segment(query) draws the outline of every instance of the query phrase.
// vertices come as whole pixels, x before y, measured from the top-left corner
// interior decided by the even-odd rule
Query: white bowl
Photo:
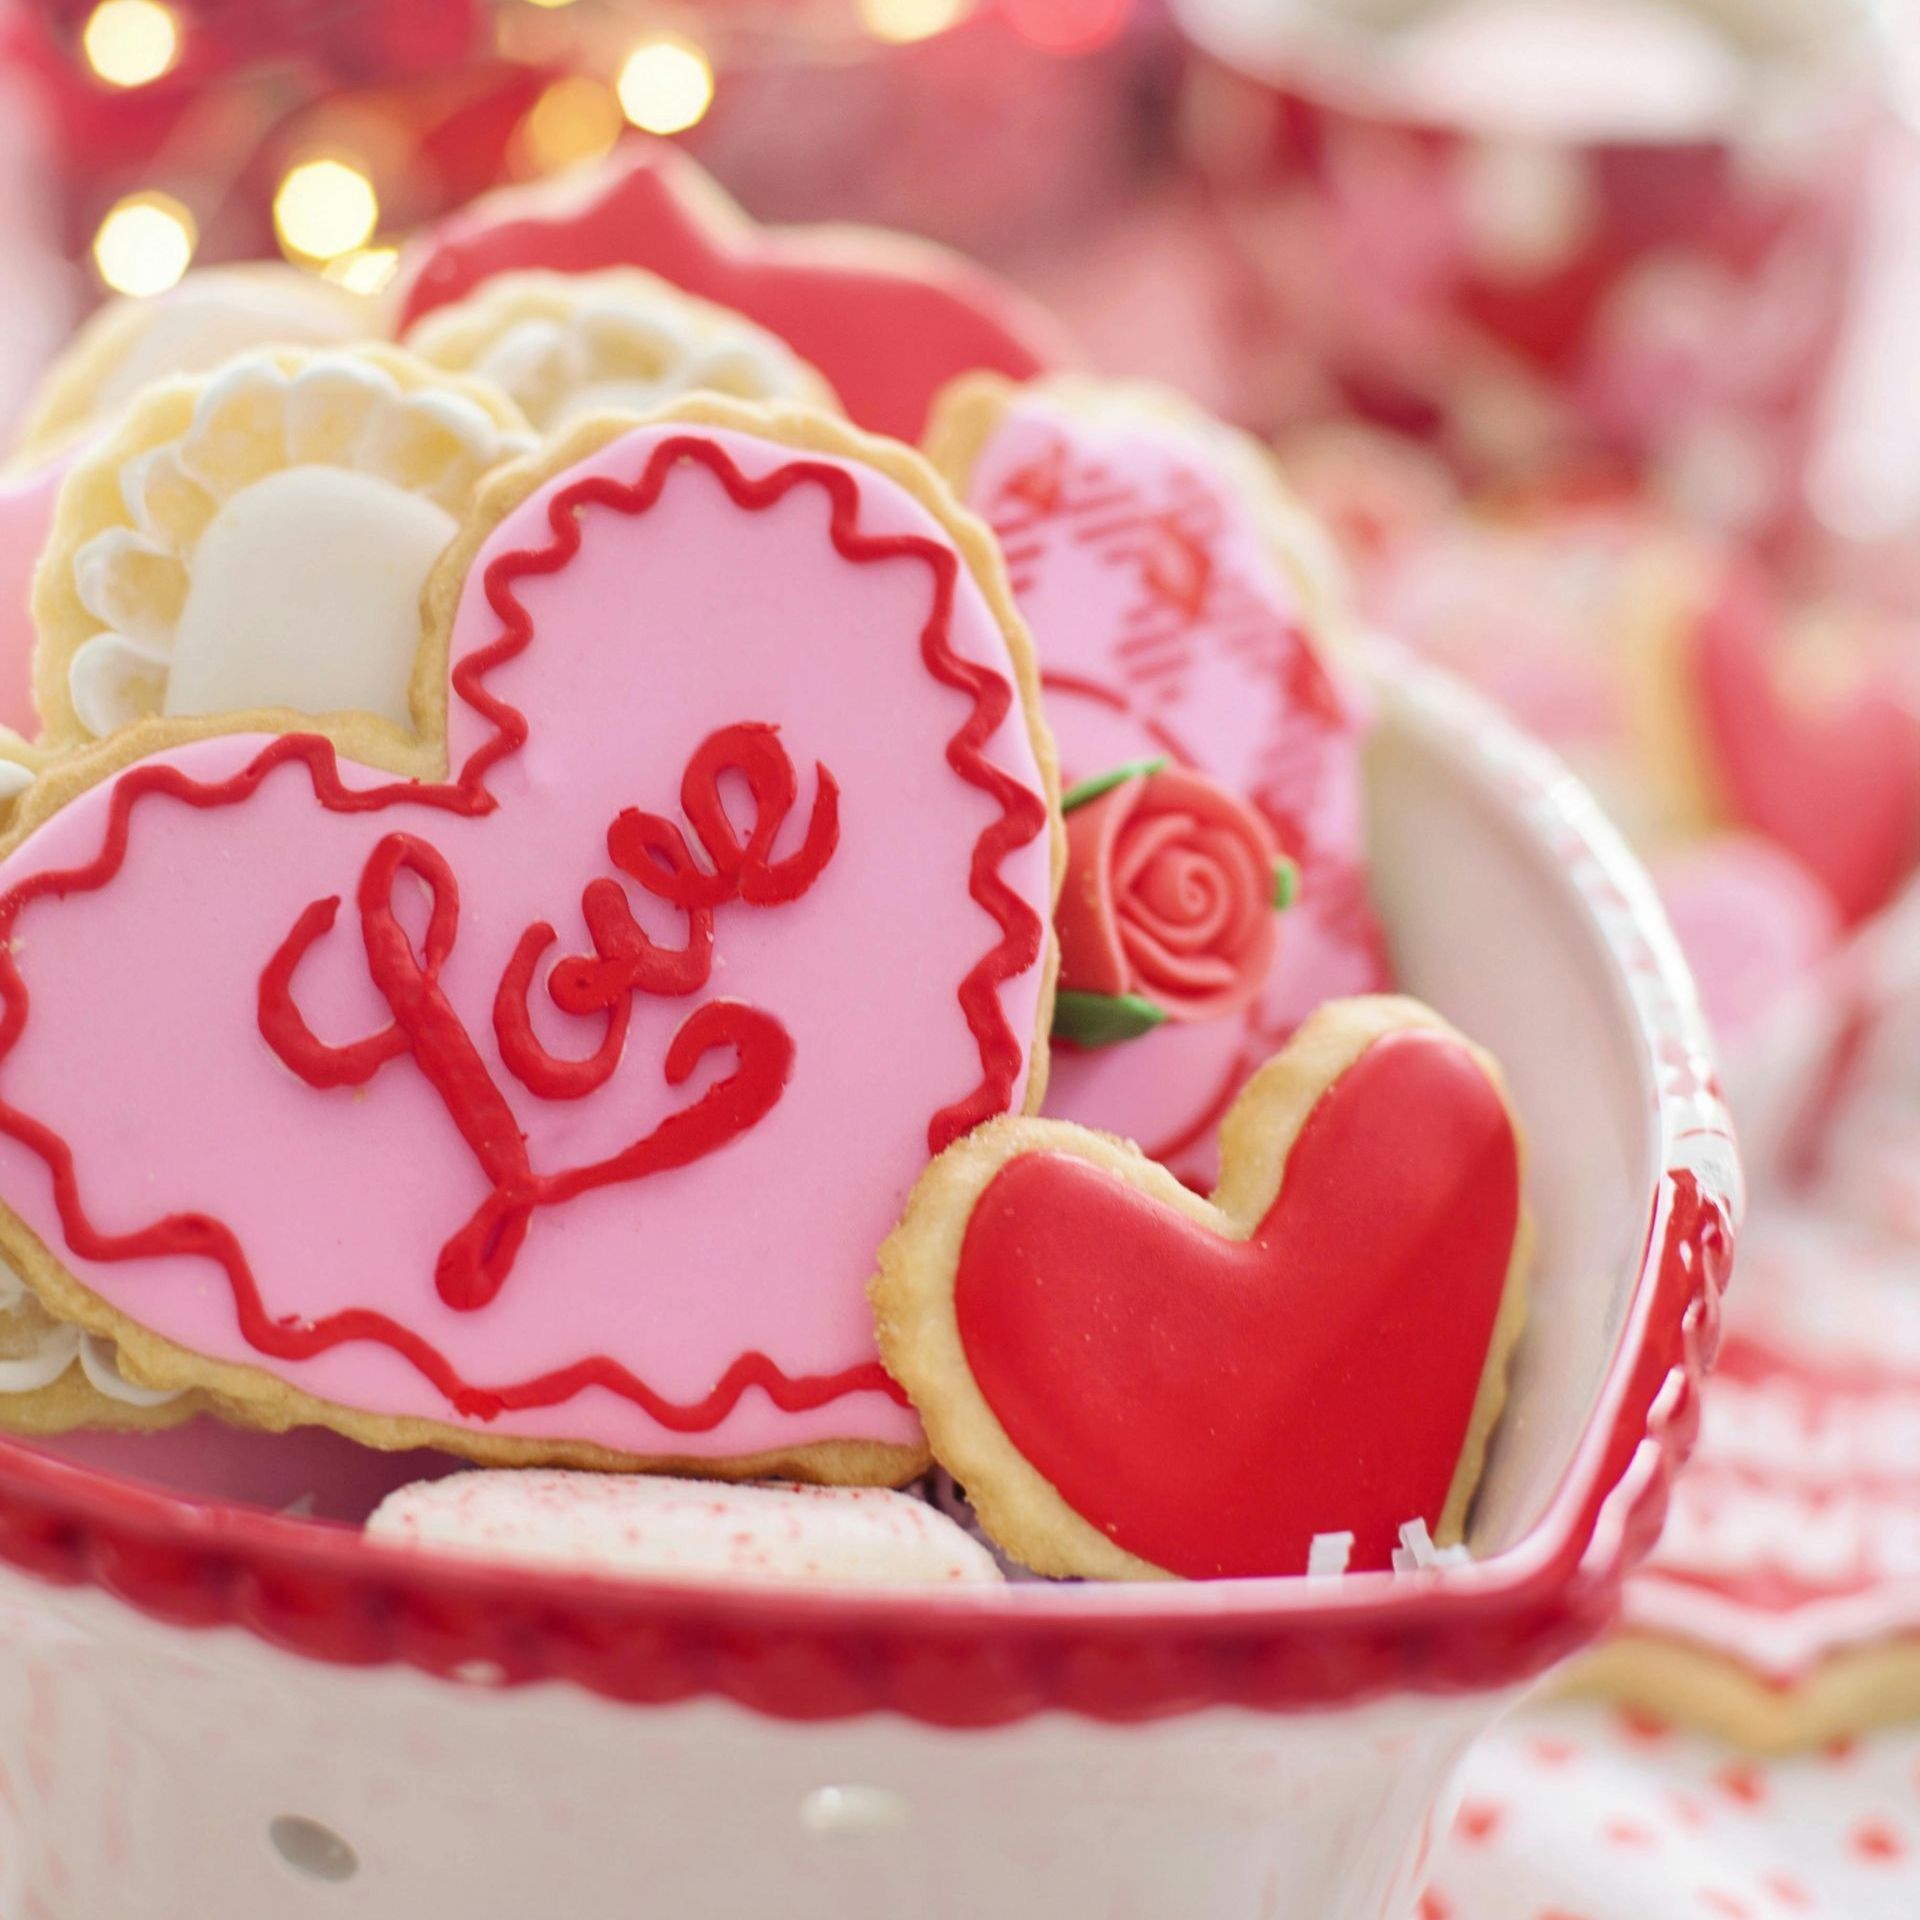
[[[1542,1228],[1531,1318],[1473,1522],[1474,1566],[1421,1576],[876,1595],[582,1581],[370,1548],[353,1530],[262,1508],[346,1459],[364,1484],[321,1489],[350,1518],[407,1468],[322,1437],[226,1440],[216,1483],[195,1440],[0,1448],[0,1910],[52,1920],[498,1920],[777,1915],[783,1920],[1108,1920],[1399,1920],[1413,1909],[1448,1778],[1465,1748],[1538,1672],[1600,1631],[1659,1523],[1667,1479],[1685,1452],[1740,1203],[1739,1175],[1689,983],[1646,880],[1577,783],[1451,682],[1385,657],[1371,779],[1375,873],[1403,980],[1503,1057],[1531,1143],[1531,1199]]]

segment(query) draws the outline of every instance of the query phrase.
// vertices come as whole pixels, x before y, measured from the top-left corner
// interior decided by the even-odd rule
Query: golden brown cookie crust
[[[1920,1716],[1920,1646],[1911,1641],[1839,1651],[1791,1682],[1766,1678],[1719,1652],[1628,1631],[1575,1663],[1555,1688],[1562,1697],[1606,1700],[1673,1720],[1746,1751],[1764,1755],[1788,1755]]]

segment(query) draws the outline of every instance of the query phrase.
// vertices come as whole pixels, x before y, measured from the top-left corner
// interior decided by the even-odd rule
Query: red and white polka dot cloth
[[[1920,1728],[1902,1729],[1781,1760],[1755,1760],[1641,1714],[1604,1706],[1564,1704],[1522,1712],[1476,1750],[1468,1764],[1461,1807],[1418,1912],[1419,1920],[1913,1920],[1920,1915]]]
[[[1920,1435],[1920,1206],[1920,992],[1907,992],[1877,1033],[1870,1062],[1836,1121],[1819,1190],[1788,1206],[1775,1197],[1748,1218],[1729,1302],[1729,1370],[1705,1402],[1699,1471],[1677,1489],[1674,1519],[1652,1565],[1629,1586],[1628,1618],[1646,1632],[1689,1594],[1721,1603],[1692,1617],[1692,1629],[1751,1671],[1766,1669],[1758,1650],[1791,1642],[1798,1651],[1779,1671],[1818,1671],[1822,1653],[1859,1645],[1858,1601],[1875,1598],[1886,1615],[1882,1632],[1920,1622],[1920,1582],[1901,1544],[1920,1534],[1920,1487],[1912,1457]],[[1525,1709],[1476,1749],[1466,1766],[1460,1810],[1418,1913],[1418,1920],[1920,1920],[1920,1722],[1841,1739],[1788,1758],[1757,1758],[1633,1708],[1563,1701]]]

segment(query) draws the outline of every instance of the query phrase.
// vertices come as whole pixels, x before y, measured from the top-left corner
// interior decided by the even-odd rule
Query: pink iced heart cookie
[[[1062,1009],[1048,1111],[1133,1139],[1184,1179],[1211,1182],[1218,1122],[1250,1075],[1322,1001],[1384,987],[1388,970],[1367,889],[1360,777],[1363,711],[1323,645],[1333,614],[1316,569],[1315,536],[1256,447],[1170,394],[1062,377],[1018,389],[988,377],[966,380],[944,397],[928,442],[932,460],[1000,538],[1015,596],[1034,633],[1076,841],[1110,840],[1099,881],[1102,940],[1092,938],[1080,862],[1070,868],[1062,924]],[[1245,858],[1254,854],[1269,871],[1264,905],[1285,908],[1272,927],[1247,926]],[[1222,834],[1220,811],[1244,801],[1257,820]],[[1144,776],[1145,790],[1109,784],[1120,772]],[[1124,806],[1130,846],[1110,817]]]
[[[942,386],[973,368],[1026,378],[1068,356],[1057,329],[1039,309],[984,271],[942,248],[891,233],[846,227],[759,228],[689,157],[664,141],[632,140],[604,163],[549,184],[492,194],[421,237],[404,269],[399,314],[403,328],[501,274],[537,269],[571,273],[640,266],[705,301],[731,308],[782,340],[826,376],[852,418],[868,429],[916,439]]]
[[[0,1243],[56,1316],[113,1338],[131,1375],[155,1386],[197,1385],[250,1422],[321,1421],[383,1446],[430,1440],[482,1458],[894,1478],[924,1458],[916,1420],[878,1364],[862,1291],[877,1247],[927,1156],[990,1115],[1034,1105],[1043,1075],[1053,857],[1050,751],[1035,716],[1024,638],[978,539],[920,463],[820,418],[697,401],[640,429],[597,423],[487,489],[429,587],[417,703],[433,771],[399,779],[354,756],[358,715],[287,733],[260,718],[142,722],[42,780],[0,869]]]
[[[1686,663],[1709,779],[1735,821],[1778,841],[1824,883],[1845,921],[1854,922],[1886,904],[1920,858],[1920,721],[1894,674],[1839,657],[1836,666],[1856,668],[1852,684],[1823,700],[1796,699],[1786,690],[1780,617],[1755,575],[1733,567],[1692,626]]]
[[[1815,875],[1779,844],[1755,834],[1723,833],[1695,842],[1661,860],[1654,869],[1662,900],[1694,975],[1716,1040],[1728,1049],[1750,1042],[1772,1013],[1798,989],[1803,989],[1842,941],[1844,928],[1830,895]]]

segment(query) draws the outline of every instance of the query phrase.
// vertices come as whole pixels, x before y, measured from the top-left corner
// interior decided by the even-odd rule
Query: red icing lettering
[[[724,1000],[701,1007],[680,1030],[667,1054],[666,1079],[680,1085],[706,1050],[731,1046],[738,1053],[738,1068],[686,1109],[612,1157],[552,1174],[536,1173],[519,1120],[438,981],[456,939],[459,887],[443,855],[417,836],[395,833],[378,842],[363,872],[358,899],[369,976],[394,1017],[379,1033],[341,1047],[318,1040],[299,1011],[292,986],[302,955],[334,924],[338,897],[310,905],[263,972],[258,1002],[261,1031],[283,1062],[316,1089],[360,1085],[405,1053],[434,1089],[491,1187],[476,1214],[446,1242],[436,1268],[436,1288],[449,1306],[467,1311],[490,1304],[505,1282],[537,1209],[703,1157],[758,1122],[777,1101],[792,1069],[792,1043],[776,1019]],[[814,827],[802,852],[773,868],[766,856],[793,797],[793,772],[771,726],[742,726],[714,733],[694,756],[684,789],[690,815],[716,867],[703,881],[702,934],[660,969],[668,994],[703,985],[711,953],[712,881],[762,903],[789,901],[810,886],[836,845],[832,781],[822,768]],[[606,1084],[623,1054],[632,992],[651,991],[653,949],[630,916],[618,923],[605,894],[591,888],[598,908],[589,925],[609,942],[595,963],[574,963],[591,981],[570,1011],[602,1013],[606,1030],[594,1055],[559,1060],[533,1033],[527,1002],[534,964],[556,936],[547,925],[530,927],[516,948],[495,999],[495,1025],[503,1057],[522,1082],[544,1097],[581,1099]],[[720,803],[716,776],[731,766],[746,771],[758,810],[755,834],[743,849]],[[403,869],[424,883],[430,900],[429,925],[419,954],[393,908],[393,887]]]
[[[694,861],[677,826],[662,817],[633,810],[623,813],[608,832],[608,847],[615,864],[650,891],[684,908],[710,907],[735,897],[756,904],[774,904],[798,898],[811,886],[838,844],[838,788],[824,766],[817,769],[818,791],[802,849],[782,862],[771,861],[771,846],[793,806],[796,790],[793,769],[771,726],[746,724],[717,731],[704,742],[688,766],[682,785],[682,807],[708,855],[712,870],[704,872]],[[754,828],[744,846],[726,810],[718,782],[727,771],[743,775],[755,806]]]

